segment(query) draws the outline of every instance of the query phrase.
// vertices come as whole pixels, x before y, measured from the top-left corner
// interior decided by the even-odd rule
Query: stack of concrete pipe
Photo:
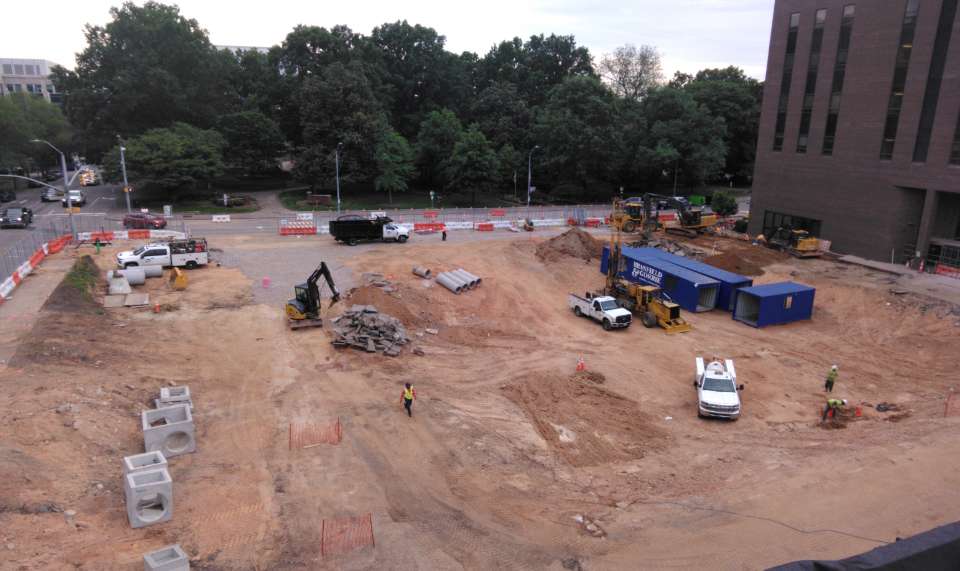
[[[456,294],[478,287],[483,279],[460,268],[458,269],[448,272],[443,272],[437,275],[436,281],[443,286]]]
[[[161,266],[138,266],[125,269],[108,271],[106,275],[109,287],[109,294],[126,294],[131,292],[130,286],[135,285],[143,285],[148,277],[162,277],[163,269]]]

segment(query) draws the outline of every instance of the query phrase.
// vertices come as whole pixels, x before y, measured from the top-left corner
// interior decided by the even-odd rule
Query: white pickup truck
[[[206,240],[201,238],[176,240],[168,242],[147,244],[131,251],[124,251],[117,254],[117,263],[119,267],[126,268],[140,266],[157,265],[165,267],[184,267],[192,269],[209,263],[209,253]]]
[[[696,375],[694,383],[698,394],[698,416],[703,417],[709,416],[736,420],[741,414],[741,403],[737,392],[743,390],[743,385],[736,385],[736,373],[732,359],[728,359],[724,361],[715,360],[705,365],[703,357],[696,357]]]
[[[605,296],[595,296],[588,293],[585,298],[572,293],[569,296],[569,305],[577,317],[587,316],[602,323],[604,329],[609,330],[617,328],[626,328],[631,324],[632,318],[631,312],[619,306],[617,302],[613,297]]]

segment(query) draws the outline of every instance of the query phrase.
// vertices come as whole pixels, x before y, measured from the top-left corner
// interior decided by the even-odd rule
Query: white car
[[[86,203],[86,199],[84,193],[79,190],[69,190],[61,199],[61,203],[63,207],[73,206],[76,207],[84,206]]]
[[[694,383],[698,396],[698,417],[715,417],[736,420],[741,414],[741,404],[738,392],[743,390],[743,385],[736,385],[736,373],[732,359],[728,359],[724,361],[715,360],[705,365],[703,357],[696,357],[696,377]]]

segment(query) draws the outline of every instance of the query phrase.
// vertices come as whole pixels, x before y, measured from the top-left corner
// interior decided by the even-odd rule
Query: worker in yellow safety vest
[[[402,403],[407,412],[409,417],[412,417],[412,406],[413,402],[416,398],[416,393],[410,383],[406,383],[402,392]]]
[[[828,416],[836,417],[838,411],[843,407],[847,405],[847,399],[828,399],[822,417],[821,422],[825,422]]]
[[[833,365],[827,375],[825,382],[825,391],[829,393],[832,392],[834,385],[838,375],[838,365]]]

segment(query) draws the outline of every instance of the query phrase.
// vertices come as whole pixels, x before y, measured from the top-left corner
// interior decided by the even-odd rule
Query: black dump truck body
[[[360,241],[373,240],[392,240],[400,242],[406,241],[409,235],[406,229],[395,226],[389,217],[366,218],[356,215],[345,215],[329,222],[329,231],[336,241],[343,242],[353,245]]]

